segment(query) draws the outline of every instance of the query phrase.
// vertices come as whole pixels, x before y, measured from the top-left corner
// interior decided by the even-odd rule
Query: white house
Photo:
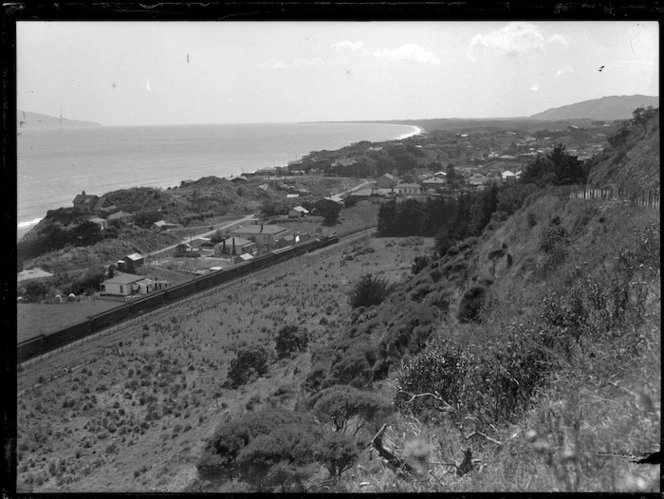
[[[510,183],[516,182],[517,177],[516,177],[515,173],[512,172],[508,170],[507,170],[503,172],[502,171],[501,177],[503,182]]]
[[[399,184],[394,187],[394,191],[400,194],[411,195],[417,195],[421,193],[421,187],[419,184],[411,183],[402,183],[404,184]]]
[[[128,274],[120,274],[103,282],[100,287],[100,291],[102,295],[124,296],[129,296],[133,294],[147,294],[154,290],[154,283],[152,280],[140,275]]]
[[[308,210],[301,206],[297,206],[295,207],[289,211],[288,216],[291,218],[297,218],[306,216],[310,213],[309,212]]]

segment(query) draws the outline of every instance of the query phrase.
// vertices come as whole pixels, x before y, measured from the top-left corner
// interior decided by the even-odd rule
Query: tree
[[[237,472],[238,468],[237,458],[240,452],[251,442],[260,435],[266,435],[286,425],[293,424],[306,425],[314,422],[313,416],[307,413],[296,412],[283,409],[270,409],[248,414],[238,420],[227,423],[222,423],[216,428],[214,433],[205,446],[203,452],[196,465],[199,472],[205,476],[232,476]]]
[[[353,418],[357,418],[354,435],[368,422],[372,422],[385,417],[392,412],[391,404],[384,402],[374,393],[363,391],[347,385],[335,385],[316,394],[313,412],[320,420],[332,425],[335,432],[346,432]]]
[[[286,325],[277,333],[275,349],[279,358],[283,358],[290,353],[296,351],[305,351],[308,345],[309,337],[306,329],[300,329],[295,325]]]
[[[78,246],[86,246],[94,244],[102,240],[103,236],[100,226],[94,222],[88,221],[84,221],[74,227],[71,231],[72,242]]]
[[[349,294],[349,303],[352,308],[358,308],[363,306],[367,307],[380,304],[391,292],[391,287],[386,279],[378,276],[373,276],[370,274],[365,274],[354,284]]]
[[[341,433],[334,432],[326,434],[318,449],[317,455],[318,459],[326,467],[332,478],[337,479],[346,471],[353,467],[359,457],[360,452],[359,443],[354,437]]]
[[[228,372],[227,377],[232,388],[236,388],[248,382],[253,378],[261,377],[267,370],[268,353],[263,347],[249,347],[238,351],[236,359],[231,360]]]
[[[645,133],[647,134],[647,124],[651,117],[655,114],[656,110],[651,106],[647,106],[649,108],[639,107],[633,111],[633,122],[640,124],[643,128]]]
[[[454,165],[451,163],[449,163],[446,170],[446,179],[448,183],[449,184],[453,184],[456,179],[456,174]]]
[[[315,471],[315,466],[319,444],[324,435],[324,429],[314,424],[289,424],[281,426],[268,434],[258,436],[239,452],[237,462],[242,478],[250,483],[264,487],[273,487],[278,486],[285,492],[292,484],[301,485],[303,481]]]
[[[416,256],[411,267],[411,273],[414,275],[418,274],[421,270],[425,268],[431,263],[432,259],[430,255],[422,255],[420,256]]]

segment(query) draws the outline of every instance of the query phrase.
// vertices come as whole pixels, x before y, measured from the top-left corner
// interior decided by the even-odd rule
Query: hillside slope
[[[659,106],[659,97],[639,95],[631,96],[609,96],[580,102],[560,107],[549,109],[543,112],[530,116],[531,119],[542,120],[564,120],[585,118],[599,120],[606,120],[611,121],[615,120],[628,119],[632,117],[632,111],[638,107]]]
[[[613,147],[606,149],[596,162],[589,175],[589,183],[598,186],[605,186],[612,185],[622,189],[635,190],[639,189],[648,190],[659,189],[660,181],[660,135],[659,108],[645,125],[645,130],[642,125],[631,123],[629,127],[629,134],[622,143],[616,143]]]
[[[661,334],[660,235],[658,211],[615,201],[569,199],[565,188],[539,189],[509,220],[490,222],[482,236],[461,242],[416,275],[403,281],[381,305],[354,310],[352,323],[333,343],[312,353],[312,368],[303,387],[312,401],[318,394],[337,385],[348,385],[392,398],[396,411],[386,435],[405,458],[416,440],[425,448],[419,462],[443,463],[470,450],[478,460],[476,470],[462,480],[431,464],[421,485],[415,485],[386,470],[369,472],[360,468],[343,483],[346,491],[650,491],[658,489],[658,468],[635,465],[629,461],[659,450],[661,398]],[[655,185],[649,160],[659,164],[659,142],[635,128],[629,130],[626,150],[618,169],[603,173],[605,182],[620,182],[620,168],[629,169],[640,185]],[[604,172],[613,158],[610,154],[594,168]]]

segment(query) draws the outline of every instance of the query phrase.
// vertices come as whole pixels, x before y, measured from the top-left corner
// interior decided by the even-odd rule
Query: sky
[[[95,121],[107,126],[420,119],[435,118],[478,118],[527,116],[555,107],[610,95],[659,95],[659,34],[657,22],[618,21],[534,22],[266,22],[26,22],[17,22],[17,108],[21,110],[73,119]]]

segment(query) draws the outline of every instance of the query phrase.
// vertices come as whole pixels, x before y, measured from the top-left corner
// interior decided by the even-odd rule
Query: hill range
[[[87,121],[81,121],[54,117],[42,114],[18,110],[17,111],[17,130],[28,128],[28,129],[37,128],[59,128],[64,127],[68,128],[91,127],[98,127],[103,126],[97,122]]]

